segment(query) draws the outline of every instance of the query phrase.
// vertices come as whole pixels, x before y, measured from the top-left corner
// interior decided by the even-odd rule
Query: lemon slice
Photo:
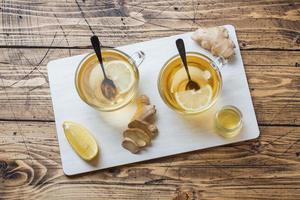
[[[107,62],[105,66],[107,75],[110,79],[112,79],[116,86],[120,94],[125,93],[129,91],[133,85],[134,83],[135,77],[134,77],[131,65],[127,63],[124,61],[116,60],[112,60],[114,61]]]
[[[185,110],[187,110],[196,111],[201,110],[209,105],[212,99],[212,89],[210,85],[207,85],[203,87],[196,91],[194,90],[189,90],[175,93],[175,97],[177,102],[180,106],[182,108]]]
[[[86,128],[79,124],[74,122],[68,121],[63,122],[63,127],[65,135],[68,141],[76,153],[83,159],[88,161],[91,160],[97,156],[98,152],[98,147],[97,143],[94,138]]]

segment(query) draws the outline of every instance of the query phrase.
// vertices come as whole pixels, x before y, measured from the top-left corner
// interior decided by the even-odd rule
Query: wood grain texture
[[[249,49],[263,48],[272,49],[285,49],[300,50],[299,25],[300,27],[299,16],[300,5],[299,1],[285,1],[281,0],[271,1],[243,1],[239,0],[231,1],[223,1],[189,0],[180,2],[175,0],[161,1],[122,1],[68,0],[64,1],[58,0],[40,0],[35,3],[31,1],[13,0],[3,0],[1,4],[2,16],[2,27],[0,45],[5,46],[50,46],[54,37],[60,38],[51,45],[59,47],[90,47],[89,38],[93,31],[99,35],[104,45],[117,46],[191,31],[200,26],[231,24],[235,25],[242,49]]]
[[[295,140],[300,135],[300,127],[277,127],[261,126],[261,130],[264,134],[257,140],[195,152],[180,155],[131,165],[73,177],[67,177],[63,174],[60,163],[60,158],[57,139],[55,133],[54,123],[26,122],[18,122],[18,126],[13,122],[2,122],[0,128],[1,134],[0,141],[1,152],[5,151],[6,156],[0,155],[0,164],[1,168],[0,175],[0,190],[4,199],[12,199],[22,196],[27,199],[52,199],[56,198],[63,199],[75,198],[80,199],[87,197],[94,199],[105,199],[113,197],[123,199],[170,199],[179,192],[186,192],[193,199],[218,199],[218,197],[233,199],[247,194],[248,198],[265,197],[270,197],[269,193],[273,193],[272,199],[300,199],[300,178],[298,170],[300,166],[299,155],[300,142]],[[26,146],[23,145],[26,140]]]
[[[95,0],[26,0],[1,0],[0,5],[0,174],[0,199],[104,199],[251,199],[300,199],[300,95],[299,91],[300,85],[300,2],[295,0],[215,0],[188,0],[184,1],[168,0],[112,0],[99,1]],[[261,132],[260,138],[251,141],[179,155],[72,177],[65,176],[62,171],[58,143],[56,134],[46,66],[50,60],[90,52],[89,36],[94,32],[99,35],[103,44],[107,46],[118,46],[191,31],[200,26],[212,26],[232,23],[236,28],[251,93]]]

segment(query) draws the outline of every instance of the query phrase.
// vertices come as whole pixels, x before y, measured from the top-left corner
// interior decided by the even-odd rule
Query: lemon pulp
[[[125,93],[129,91],[132,87],[134,83],[135,79],[134,75],[133,77],[132,67],[127,63],[123,61],[119,60],[114,60],[104,64],[106,71],[107,75],[115,84],[117,88],[119,93]]]
[[[194,111],[201,110],[208,106],[212,100],[212,90],[211,86],[208,84],[196,91],[195,90],[191,90],[183,91],[175,93],[175,97],[178,104],[182,109],[189,111]]]
[[[74,122],[68,121],[63,122],[63,127],[65,135],[68,141],[74,150],[82,159],[87,160],[91,160],[97,156],[99,150],[98,149],[98,145],[95,139],[94,138],[86,128],[79,124]]]

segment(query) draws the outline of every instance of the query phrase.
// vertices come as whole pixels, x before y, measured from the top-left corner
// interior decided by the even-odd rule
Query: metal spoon
[[[177,39],[176,41],[176,45],[180,56],[185,69],[189,80],[187,84],[185,89],[188,90],[199,90],[200,88],[200,86],[196,82],[192,80],[190,75],[189,70],[187,65],[186,54],[184,42],[182,39]]]
[[[95,35],[93,35],[90,39],[96,55],[97,55],[97,57],[101,67],[103,73],[104,79],[101,84],[101,89],[102,93],[107,99],[112,100],[116,97],[117,93],[117,89],[113,81],[107,77],[106,73],[105,72],[102,57],[100,43],[98,37]]]

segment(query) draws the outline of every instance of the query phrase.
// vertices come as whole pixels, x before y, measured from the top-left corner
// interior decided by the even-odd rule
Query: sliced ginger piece
[[[154,105],[148,105],[144,107],[143,107],[137,115],[135,119],[140,119],[138,120],[145,121],[151,123],[154,121],[154,117],[156,113],[156,109]]]
[[[154,136],[154,137],[157,136],[158,132],[158,130],[157,126],[153,124],[149,124],[148,129],[149,127],[149,129],[152,133]]]
[[[156,136],[158,131],[157,127],[153,124],[151,123],[154,121],[154,117],[156,112],[155,106],[150,104],[149,98],[145,95],[141,95],[136,99],[137,103],[137,109],[129,124],[128,125],[128,129],[126,129],[123,133],[124,140],[123,141],[122,146],[126,149],[127,149],[133,153],[135,153],[142,149],[150,144],[152,139]]]
[[[138,147],[142,148],[150,144],[151,143],[151,139],[146,132],[141,129],[137,128],[128,128],[130,129],[126,129],[123,133],[124,138],[129,138],[134,141],[137,145]]]
[[[130,138],[124,138],[123,142],[122,143],[123,148],[124,148],[131,152],[132,153],[136,154],[137,153],[141,150],[140,149],[136,143],[135,141]]]
[[[223,58],[225,59],[229,59],[234,56],[234,51],[235,45],[231,39],[229,37],[228,30],[221,26],[217,26],[219,27],[200,28],[193,33],[192,38],[194,40],[200,44],[200,46],[210,51],[214,56],[218,56]]]
[[[143,130],[151,139],[155,137],[157,133],[157,128],[156,126],[145,121],[138,120],[134,120],[132,121],[128,124],[128,128],[138,128]]]
[[[154,116],[156,112],[155,106],[150,104],[149,98],[145,95],[142,95],[138,97],[136,101],[137,101],[137,109],[133,117],[132,116],[132,120],[136,120],[136,119],[141,121],[145,121],[151,123],[153,120]]]

